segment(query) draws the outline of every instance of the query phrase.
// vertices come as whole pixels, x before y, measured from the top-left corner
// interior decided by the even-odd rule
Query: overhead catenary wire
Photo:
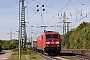
[[[55,16],[53,16],[54,17],[50,19],[47,23],[47,25],[56,15],[57,17],[57,15],[59,12],[63,12],[62,11],[72,0],[68,0],[70,1],[68,2],[61,8],[57,14],[55,14]]]
[[[59,12],[63,12],[61,10],[63,9],[72,1],[70,0],[69,1],[66,5],[65,3],[65,6],[60,10],[55,9],[46,5],[45,6],[54,10],[58,11],[58,13],[54,16],[53,17],[53,18],[48,21],[47,24],[56,16]],[[34,0],[31,1],[33,1],[42,5],[41,3]],[[55,25],[56,25],[56,24],[55,23]]]
[[[61,10],[63,9],[72,1],[70,0],[69,1],[66,5],[65,3],[65,6],[60,10],[58,10],[54,8],[50,7],[46,5],[45,6],[54,10],[58,11],[58,13],[54,16],[53,17],[53,18],[48,21],[47,24],[56,16],[59,12],[63,12]],[[31,0],[39,4],[43,5],[43,4],[34,0]],[[29,18],[31,18],[38,12],[36,12]],[[44,2],[46,3],[47,1],[47,0]],[[40,6],[39,10],[41,8]]]
[[[54,10],[56,10],[60,12],[60,10],[55,9],[51,7],[45,5],[45,6]],[[61,10],[64,8],[65,8],[65,6],[69,4],[72,0],[69,0],[69,1]],[[41,3],[34,0],[31,0],[37,3],[43,5]],[[52,19],[49,19],[51,20],[47,22],[47,24],[54,18],[58,13],[54,16],[53,17]],[[31,19],[37,12],[36,12],[29,18]],[[47,0],[44,2],[46,3],[47,1]],[[72,13],[70,14],[74,14],[76,13]],[[69,13],[68,11],[67,13]]]
[[[58,11],[60,10],[47,6],[49,5],[45,5],[47,7],[54,10]],[[42,5],[44,4],[41,4],[41,3],[34,0],[31,0],[37,3]]]
[[[36,13],[37,13],[35,9],[35,12],[28,20],[32,18],[32,16],[33,18]],[[46,1],[42,4],[40,5],[44,5],[47,1],[48,0],[44,0]],[[41,8],[43,7],[39,7],[39,9]],[[34,10],[31,6],[30,7]]]
[[[57,16],[58,13],[62,11],[55,9],[51,7],[50,8],[59,12],[53,17]],[[68,0],[70,1],[66,4],[65,5],[61,10],[62,10],[73,0]],[[41,3],[34,0],[31,1],[33,1],[42,5]],[[49,6],[46,6],[45,4],[45,6],[49,8]],[[72,13],[70,14],[74,14],[76,13]],[[50,20],[51,21],[53,18]],[[47,24],[49,23],[48,21]],[[69,13],[68,11],[67,13]]]
[[[45,5],[46,7],[50,8],[59,12],[61,12],[61,11],[53,8]],[[41,3],[34,0],[31,0],[39,4],[44,5],[42,4]],[[66,7],[66,6],[69,2],[61,9],[61,10]],[[57,15],[56,13],[55,17]],[[47,1],[48,0],[46,0],[46,1]],[[35,13],[36,13],[36,12],[35,11]]]
[[[36,13],[36,9],[34,9],[29,5],[35,12],[34,12],[30,18],[28,18],[28,20],[32,18],[32,16],[33,18],[35,14],[36,16],[37,11]],[[48,1],[46,0],[43,4],[39,3],[39,4],[43,5],[44,4]],[[39,9],[41,8],[43,7],[39,7]],[[34,1],[34,2],[35,2],[36,1]],[[33,1],[33,0],[32,0],[32,1]]]
[[[82,13],[82,11],[81,11],[81,15],[82,17],[80,17],[80,20],[82,20],[82,19],[87,18],[88,15],[88,13]],[[76,13],[70,13],[70,12],[66,12],[70,14],[71,20],[72,21],[72,16],[73,16],[73,14],[76,14]],[[83,14],[84,14],[84,15]],[[82,15],[83,15],[83,16]]]

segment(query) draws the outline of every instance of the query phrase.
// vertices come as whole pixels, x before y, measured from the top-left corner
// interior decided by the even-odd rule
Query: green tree
[[[3,43],[0,39],[0,52],[2,49],[2,45]]]
[[[13,39],[15,40],[8,40],[10,41],[4,40],[3,43],[2,48],[12,49],[17,48],[18,48],[18,40]]]
[[[14,40],[16,39],[10,41],[10,47],[11,49],[16,48],[18,48],[18,40]]]
[[[89,22],[85,22],[81,23],[77,28],[70,29],[72,30],[63,35],[62,44],[63,48],[67,48],[78,49],[76,48],[80,49],[87,48],[85,49],[90,49],[90,22],[88,23]],[[68,38],[69,38],[69,39],[68,40]]]

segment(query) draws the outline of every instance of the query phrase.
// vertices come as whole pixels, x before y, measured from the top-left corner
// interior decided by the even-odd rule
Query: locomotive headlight
[[[56,46],[59,47],[59,45]]]
[[[57,44],[59,44],[59,42],[54,42]]]
[[[47,47],[49,46],[47,45],[46,45]]]
[[[50,42],[46,42],[46,44],[50,44]]]

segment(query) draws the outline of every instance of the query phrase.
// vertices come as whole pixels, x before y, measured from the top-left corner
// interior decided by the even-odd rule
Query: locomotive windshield
[[[46,39],[55,38],[53,39],[58,39],[58,34],[47,34],[46,37]]]

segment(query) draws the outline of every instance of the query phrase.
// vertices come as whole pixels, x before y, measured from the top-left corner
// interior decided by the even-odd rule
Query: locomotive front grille
[[[58,52],[61,50],[61,47],[46,47],[44,51],[48,53],[50,53],[53,52],[51,53]]]
[[[49,44],[45,46],[47,47],[60,47],[60,45],[56,44],[58,45],[54,44],[51,44],[49,45]]]

